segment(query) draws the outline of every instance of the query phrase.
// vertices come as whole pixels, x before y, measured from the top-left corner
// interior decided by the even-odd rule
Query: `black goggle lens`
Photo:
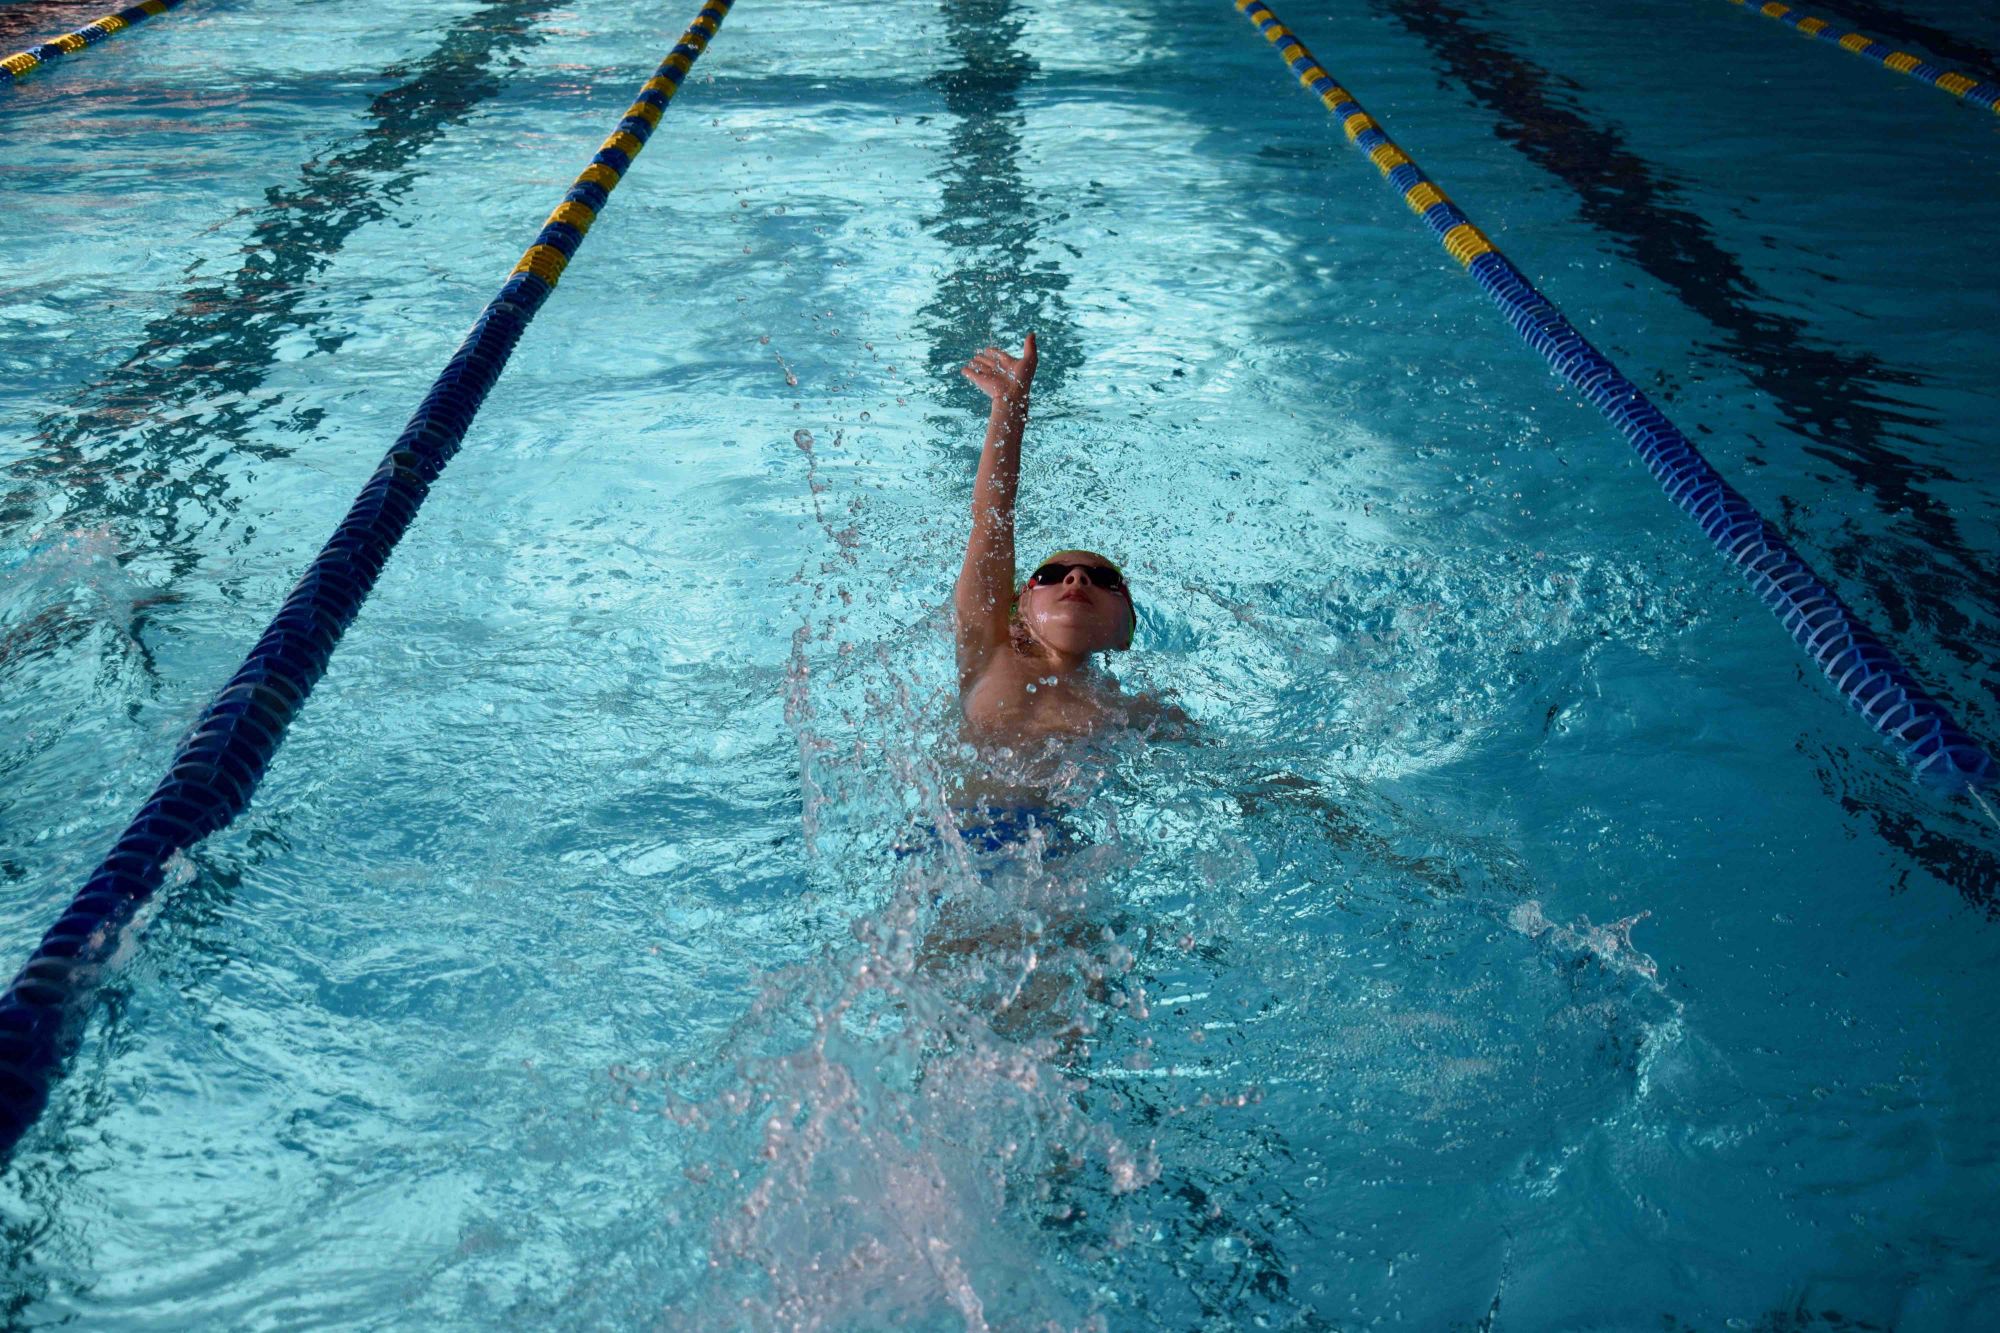
[[[1122,573],[1108,566],[1081,563],[1071,564],[1052,562],[1035,570],[1028,580],[1030,586],[1045,586],[1061,582],[1072,569],[1082,571],[1087,581],[1106,591],[1130,595]]]

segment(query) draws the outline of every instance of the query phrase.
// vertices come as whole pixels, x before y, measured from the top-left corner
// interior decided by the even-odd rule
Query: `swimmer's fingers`
[[[996,348],[992,348],[981,354],[986,365],[995,373],[1012,382],[1019,383],[1024,381],[1021,361]]]
[[[1017,359],[997,346],[989,346],[976,353],[960,372],[996,404],[1017,408],[1024,406],[1034,369],[1032,355]],[[1026,351],[1033,353],[1033,341],[1031,336]]]
[[[991,356],[981,354],[968,363],[962,372],[983,388],[1002,389],[1020,385],[1020,376]]]
[[[969,365],[961,372],[983,394],[997,404],[1018,396],[1014,384],[987,365]]]
[[[963,372],[976,382],[983,383],[989,381],[998,383],[1010,378],[1005,371],[984,355],[975,357],[963,368]]]

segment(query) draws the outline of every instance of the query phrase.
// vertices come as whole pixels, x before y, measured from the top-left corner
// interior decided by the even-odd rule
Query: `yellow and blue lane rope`
[[[0,86],[17,81],[32,71],[64,56],[83,49],[149,18],[179,7],[186,0],[143,0],[139,3],[103,17],[33,48],[0,58]]]
[[[1939,88],[1964,101],[2000,115],[2000,85],[1971,78],[1963,73],[1944,69],[1861,32],[1844,29],[1829,21],[1771,0],[1762,4],[1746,0],[1729,0],[1735,4],[1791,26],[1803,36],[1835,44],[1848,51]]]
[[[167,860],[225,826],[245,809],[275,750],[431,487],[458,448],[515,346],[734,2],[708,0],[554,211],[437,378],[407,425],[244,661],[191,727],[158,785],[0,999],[0,1152],[9,1151],[40,1113],[95,983],[136,909],[164,882]]]
[[[1339,119],[1349,140],[1368,157],[1444,247],[1500,308],[1519,335],[1623,433],[1673,501],[1696,521],[1721,554],[1742,571],[1758,594],[1846,700],[1925,778],[1949,789],[1980,788],[2000,778],[1995,761],[1912,676],[1891,651],[1838,597],[1741,494],[1734,490],[1655,405],[1569,322],[1411,160],[1261,0],[1233,0],[1295,73],[1298,82]]]

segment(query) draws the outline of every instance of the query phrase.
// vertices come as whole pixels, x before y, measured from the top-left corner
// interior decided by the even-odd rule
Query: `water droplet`
[[[794,432],[794,442],[801,450],[810,450],[814,443],[814,438],[811,432],[805,429],[799,429]]]
[[[864,410],[859,415],[859,420],[866,423],[872,419],[870,413]]]

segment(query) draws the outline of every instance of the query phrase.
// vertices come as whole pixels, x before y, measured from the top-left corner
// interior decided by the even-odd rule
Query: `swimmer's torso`
[[[1010,645],[994,653],[977,679],[961,694],[966,738],[976,744],[1000,744],[1014,746],[1047,738],[1085,736],[1133,723],[1136,701],[1119,693],[1114,683],[1096,679],[1056,681],[1042,662]]]

